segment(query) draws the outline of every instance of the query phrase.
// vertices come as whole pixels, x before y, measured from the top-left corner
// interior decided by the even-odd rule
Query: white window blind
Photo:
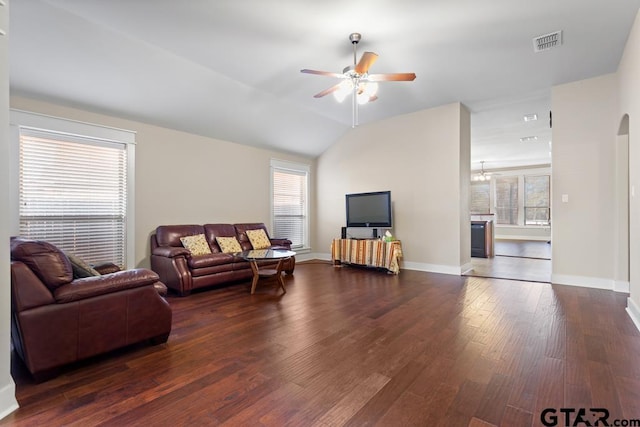
[[[496,204],[495,211],[497,224],[518,225],[518,176],[510,176],[508,177],[499,177],[495,179]]]
[[[272,237],[279,238],[287,238],[292,241],[292,247],[297,248],[308,247],[308,167],[304,165],[286,164],[272,160],[272,214],[273,220]]]
[[[490,213],[490,181],[471,181],[470,190],[470,213],[475,214],[486,214]]]
[[[113,262],[120,266],[126,266],[127,190],[127,153],[126,144],[28,129],[20,129],[19,202],[20,236],[49,241],[64,251],[75,254],[90,263]]]

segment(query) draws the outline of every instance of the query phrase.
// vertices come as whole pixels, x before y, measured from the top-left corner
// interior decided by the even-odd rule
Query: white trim
[[[136,132],[133,131],[35,113],[21,110],[10,109],[10,147],[12,160],[10,174],[10,196],[11,206],[19,207],[19,193],[18,189],[19,175],[19,157],[20,129],[34,130],[49,133],[56,133],[62,135],[116,143],[125,147],[127,154],[127,216],[125,246],[126,255],[125,268],[134,268],[136,264],[135,259],[135,156]],[[10,226],[12,235],[19,233],[19,213],[17,208],[9,214],[11,218]]]
[[[135,249],[135,180],[135,144],[128,144],[126,149],[127,153],[127,200],[126,213],[127,217],[126,224],[126,240],[125,244],[126,256],[125,260],[127,269],[136,268]]]
[[[329,261],[330,263],[331,259],[330,254],[310,253],[304,253],[299,255],[297,251],[296,252],[296,261],[310,261],[314,260]]]
[[[628,298],[627,299],[627,306],[626,310],[637,329],[640,331],[640,306],[638,306],[630,297]]]
[[[411,270],[460,276],[466,272],[472,269],[472,264],[468,263],[461,266],[453,266],[419,263],[402,261],[401,270]],[[306,255],[303,260],[296,255],[296,259],[302,261],[306,261],[315,259],[327,261],[331,261],[331,253],[313,253]]]
[[[130,144],[135,144],[136,131],[126,130],[95,124],[61,118],[20,110],[10,109],[10,125],[16,126],[49,132],[55,132],[67,135],[83,137],[83,138],[92,137],[108,141]]]
[[[269,161],[271,166],[279,169],[284,169],[293,171],[298,172],[302,171],[308,174],[310,173],[310,164],[294,162],[283,160],[273,158]]]
[[[0,419],[4,418],[11,413],[19,408],[19,405],[15,397],[15,383],[11,380],[9,382],[0,388]]]
[[[274,170],[287,170],[298,174],[302,173],[306,175],[306,191],[305,216],[306,220],[304,224],[302,248],[292,248],[292,250],[305,251],[310,251],[311,232],[310,234],[311,208],[311,165],[306,163],[294,162],[271,158],[269,172],[269,204],[270,228],[272,232],[275,230],[274,223]]]
[[[614,280],[610,279],[581,276],[566,275],[552,274],[551,279],[552,284],[556,284],[574,286],[607,290],[615,290]]]
[[[628,281],[623,281],[615,280],[614,282],[614,286],[613,290],[616,292],[625,293],[629,293],[630,291],[630,282]]]
[[[410,262],[402,262],[402,269],[420,271],[427,272],[460,276],[470,269],[471,264],[467,264],[459,266],[442,265],[422,263]]]
[[[514,235],[500,235],[496,234],[495,236],[495,240],[519,240],[542,241],[550,241],[551,239],[551,235],[545,236],[536,236]],[[496,230],[497,232],[497,228],[496,226]]]
[[[459,274],[463,275],[473,270],[473,264],[470,262],[461,266],[461,273]]]

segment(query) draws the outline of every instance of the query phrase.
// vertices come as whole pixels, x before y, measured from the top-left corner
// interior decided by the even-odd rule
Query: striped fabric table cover
[[[352,239],[333,239],[331,247],[331,253],[333,264],[338,264],[342,262],[367,266],[385,268],[390,272],[395,274],[399,274],[399,258],[402,258],[402,250],[400,241],[386,242],[382,240],[368,239],[364,240]]]

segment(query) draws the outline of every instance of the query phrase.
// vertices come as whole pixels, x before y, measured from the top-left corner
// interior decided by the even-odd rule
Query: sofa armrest
[[[290,247],[292,243],[289,239],[275,238],[271,238],[270,241],[272,246],[280,246],[288,248],[290,248]]]
[[[190,256],[190,251],[184,247],[164,246],[160,246],[152,249],[152,255],[163,256],[168,258],[172,258],[180,256],[186,256],[186,257]]]
[[[93,266],[94,270],[95,270],[102,275],[108,274],[116,272],[121,271],[120,267],[114,263],[110,262],[104,262],[106,263],[101,263]]]
[[[77,279],[70,283],[58,287],[54,292],[54,297],[57,303],[66,303],[94,297],[133,288],[152,285],[159,281],[159,276],[153,271],[146,269],[134,269],[117,272],[102,276],[94,276],[85,278]]]

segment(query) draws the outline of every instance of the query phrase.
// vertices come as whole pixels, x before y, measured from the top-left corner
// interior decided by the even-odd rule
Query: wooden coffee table
[[[282,268],[284,261],[296,255],[296,253],[288,250],[270,249],[258,249],[254,250],[245,251],[235,254],[241,257],[245,260],[249,261],[253,272],[253,277],[251,289],[251,294],[254,294],[258,280],[262,277],[275,277],[279,285],[286,294],[286,290],[282,276]],[[278,261],[274,269],[271,265],[267,268],[260,268],[257,261],[264,261],[266,260],[278,260]]]

